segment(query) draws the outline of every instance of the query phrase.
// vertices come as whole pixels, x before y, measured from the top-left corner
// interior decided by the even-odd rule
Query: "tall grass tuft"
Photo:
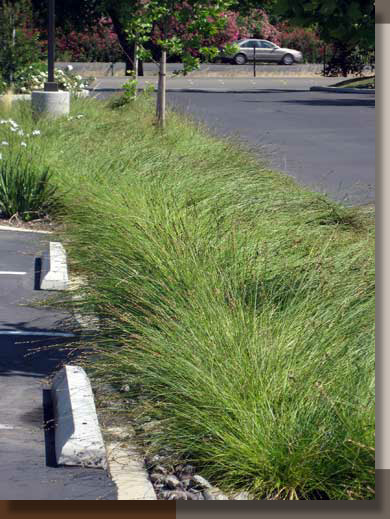
[[[29,220],[43,216],[51,212],[58,204],[58,198],[56,192],[56,187],[52,184],[50,170],[46,167],[37,165],[36,161],[22,151],[11,151],[1,157],[0,164],[0,213],[2,217],[9,218],[16,216],[23,220]]]

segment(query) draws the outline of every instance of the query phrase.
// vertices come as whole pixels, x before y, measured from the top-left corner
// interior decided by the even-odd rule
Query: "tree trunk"
[[[128,40],[119,16],[113,7],[107,10],[107,11],[112,21],[114,30],[117,35],[120,45],[122,48],[124,56],[126,71],[126,75],[130,75],[130,70],[131,72],[135,71],[135,66],[136,46],[134,42],[129,42]],[[143,77],[143,65],[140,60],[138,63],[138,75]]]
[[[166,89],[166,51],[162,50],[160,62],[159,75],[158,87],[157,102],[157,107],[156,112],[158,125],[161,129],[165,129],[165,121]]]

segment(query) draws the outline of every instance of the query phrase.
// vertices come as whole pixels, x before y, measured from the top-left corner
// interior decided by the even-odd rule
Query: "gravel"
[[[212,486],[209,481],[199,474],[195,474],[195,467],[190,464],[171,465],[169,455],[161,453],[145,458],[145,465],[148,471],[150,480],[154,487],[158,499],[163,500],[226,500],[230,499],[218,489]]]

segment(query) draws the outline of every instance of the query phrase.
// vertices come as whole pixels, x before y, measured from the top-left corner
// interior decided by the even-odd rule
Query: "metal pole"
[[[253,74],[255,78],[256,76],[256,49],[257,48],[253,47]]]
[[[326,45],[324,45],[323,48],[323,74],[325,77],[326,67]]]
[[[160,97],[159,122],[159,126],[162,130],[165,128],[166,110],[166,54],[167,54],[165,49],[163,49],[161,58],[160,67],[160,91],[161,89]]]
[[[44,89],[46,91],[58,91],[58,84],[54,80],[54,73],[55,51],[55,0],[48,0],[48,13],[49,11],[48,20],[48,82],[45,82]]]

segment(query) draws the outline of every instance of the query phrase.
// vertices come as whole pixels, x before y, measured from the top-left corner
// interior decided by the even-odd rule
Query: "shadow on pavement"
[[[68,363],[75,359],[80,354],[80,350],[75,345],[74,339],[58,337],[18,336],[0,335],[0,377],[5,376],[13,376],[16,371],[18,375],[40,378],[48,375],[60,368],[63,364]],[[72,339],[73,345],[69,345]]]
[[[371,107],[375,108],[375,99],[330,99],[324,99],[302,100],[289,100],[279,101],[283,103],[298,104],[310,106],[350,106]]]

